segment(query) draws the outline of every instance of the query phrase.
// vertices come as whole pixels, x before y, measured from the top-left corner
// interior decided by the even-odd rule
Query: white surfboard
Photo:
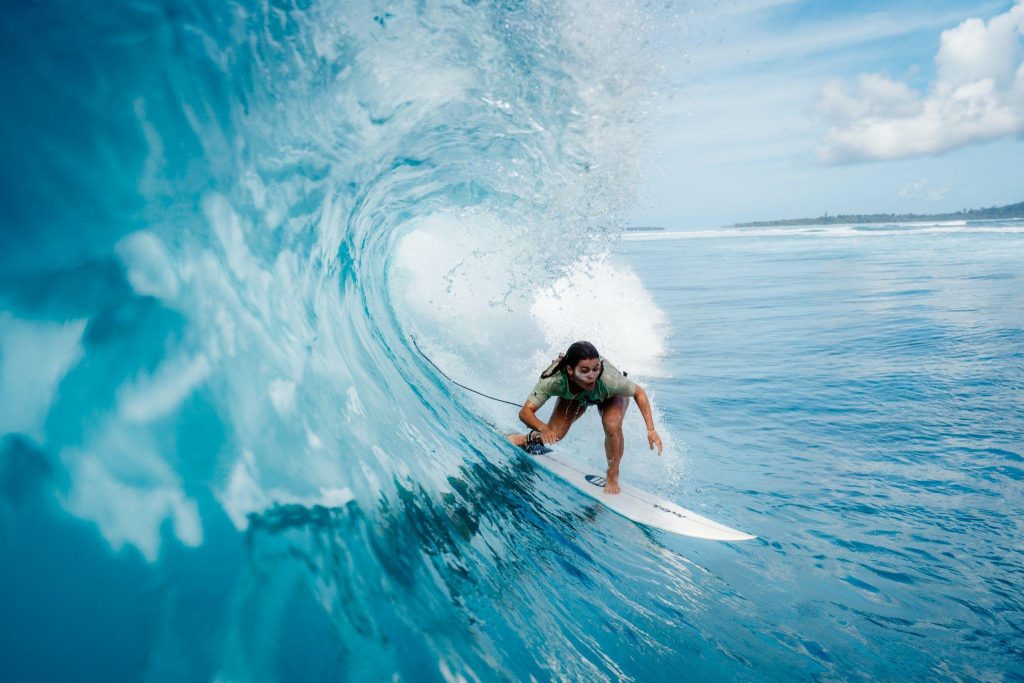
[[[621,493],[612,495],[604,493],[605,476],[588,473],[579,465],[549,450],[545,453],[530,453],[534,460],[547,470],[558,476],[586,495],[599,502],[609,509],[636,523],[667,532],[704,539],[724,541],[741,541],[754,539],[754,536],[726,526],[650,493],[620,482]]]

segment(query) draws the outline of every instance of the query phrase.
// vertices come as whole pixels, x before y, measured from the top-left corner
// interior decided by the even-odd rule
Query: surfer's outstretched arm
[[[655,428],[649,401],[645,391],[638,384],[635,390],[634,399],[645,421],[647,428],[647,435],[649,446],[652,450],[657,447],[659,457],[663,449],[662,442]]]
[[[531,402],[527,401],[520,410],[519,415],[519,419],[532,430],[540,432],[545,442],[550,442],[548,438],[544,438],[547,431],[547,436],[554,440],[549,426],[538,418],[536,414],[537,408]],[[518,434],[511,434],[507,437],[512,444],[522,447],[526,445],[528,435]]]

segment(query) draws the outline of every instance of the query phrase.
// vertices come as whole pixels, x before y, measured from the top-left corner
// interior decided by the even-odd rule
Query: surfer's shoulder
[[[564,372],[557,372],[547,377],[540,377],[534,387],[528,399],[529,403],[538,408],[546,402],[549,397],[561,395],[564,382]]]
[[[602,366],[606,372],[610,370],[615,373],[622,374],[612,362],[605,357],[601,357]]]
[[[636,384],[628,378],[610,362],[606,358],[601,358],[602,362],[603,370],[601,378],[607,388],[614,394],[620,395],[633,396],[636,390]]]

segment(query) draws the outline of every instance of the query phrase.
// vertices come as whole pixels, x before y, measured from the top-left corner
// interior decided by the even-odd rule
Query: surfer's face
[[[601,363],[599,358],[582,360],[573,368],[568,369],[571,378],[582,388],[586,390],[590,390],[594,388],[601,370]]]

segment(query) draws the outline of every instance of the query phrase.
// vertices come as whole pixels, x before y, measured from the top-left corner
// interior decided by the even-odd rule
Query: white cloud
[[[938,201],[944,198],[950,191],[950,187],[936,188],[931,185],[930,181],[927,177],[905,184],[898,192],[899,197],[906,199],[922,199],[926,201]]]
[[[882,74],[860,74],[858,80],[856,94],[850,95],[841,81],[835,80],[829,82],[823,87],[819,106],[822,113],[832,120],[848,124],[867,118],[905,117],[918,115],[922,109],[919,92],[902,83],[888,79]]]
[[[973,17],[942,33],[940,48],[935,58],[937,76],[925,95],[880,74],[861,74],[851,93],[843,83],[834,80],[823,87],[819,104],[821,112],[833,125],[819,151],[822,160],[831,163],[894,159],[938,154],[971,144],[1024,133],[1024,1],[1020,0],[1012,9],[985,22]]]
[[[758,12],[730,13],[722,6],[729,39],[695,47],[692,56],[707,78],[720,78],[723,72],[733,72],[748,78],[751,70],[781,60],[789,60],[791,70],[796,60],[804,60],[799,68],[812,69],[834,57],[836,52],[882,40],[895,41],[919,31],[940,29],[969,16],[965,10],[940,11],[926,5],[909,12],[876,12],[859,15],[854,21],[847,16],[825,21],[800,23],[796,28],[780,31],[756,21],[748,21],[751,15],[757,16]],[[977,12],[996,11],[1005,5],[1000,1],[985,4],[973,10]],[[765,0],[764,5],[771,5],[770,0]],[[777,5],[787,4],[781,1]]]
[[[1005,86],[1014,81],[1023,51],[1021,39],[1024,34],[1024,2],[1018,2],[1012,9],[991,19],[988,23],[976,18],[968,19],[955,28],[942,32],[940,49],[935,59],[940,82],[954,86],[963,85],[990,78]]]

